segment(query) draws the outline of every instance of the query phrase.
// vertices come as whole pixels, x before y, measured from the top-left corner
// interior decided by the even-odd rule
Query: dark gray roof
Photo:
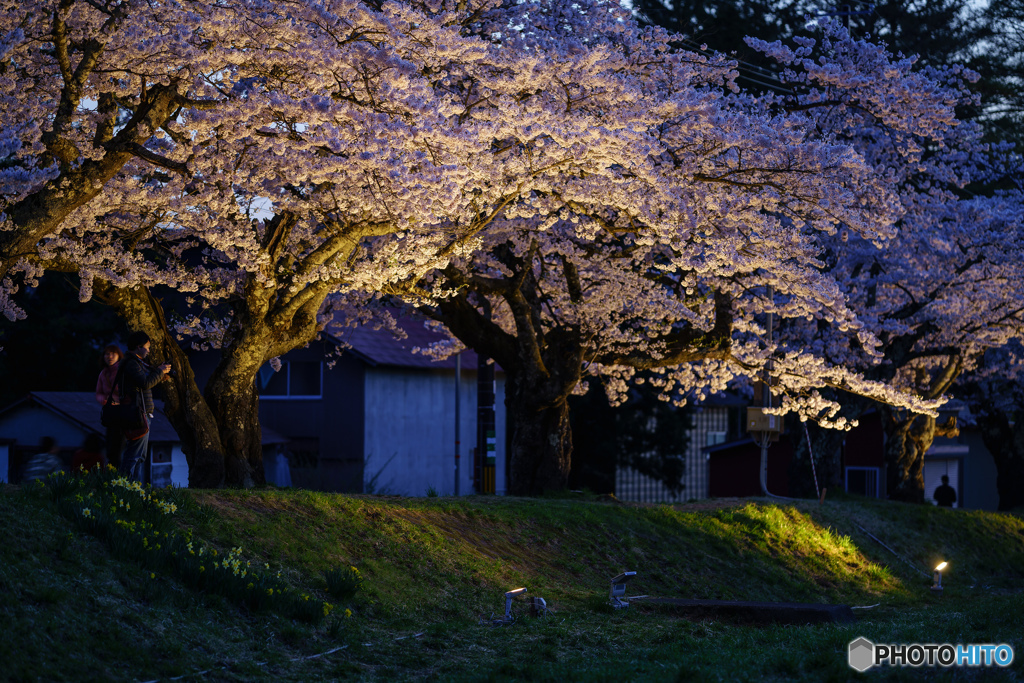
[[[32,401],[61,415],[96,433],[104,433],[105,429],[100,420],[100,407],[93,392],[74,392],[41,391],[29,393],[25,398],[6,408],[3,413],[26,401]],[[150,442],[177,442],[181,440],[162,410],[162,401],[155,401],[156,411],[150,427]],[[287,439],[274,431],[263,427],[261,440],[263,444],[284,443]]]
[[[432,343],[445,339],[443,335],[425,327],[425,320],[409,317],[398,317],[399,327],[406,333],[406,338],[400,339],[392,332],[386,329],[376,329],[371,325],[362,325],[354,328],[337,326],[332,326],[329,332],[335,339],[351,346],[351,350],[347,350],[372,366],[387,366],[432,369],[454,369],[456,364],[454,356],[438,361],[427,355],[412,351],[416,348],[426,348]],[[461,352],[461,366],[463,370],[475,371],[478,363],[477,355],[471,348]]]
[[[23,400],[32,401],[66,417],[92,431],[102,434],[106,429],[100,421],[101,407],[96,400],[94,392],[73,392],[40,391],[31,393]],[[156,411],[150,427],[150,442],[176,442],[180,440],[177,434],[166,417],[162,412],[160,402],[156,402]]]

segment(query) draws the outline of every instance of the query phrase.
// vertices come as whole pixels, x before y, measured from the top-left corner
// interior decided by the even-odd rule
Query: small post
[[[933,584],[931,587],[931,591],[941,592],[943,589],[941,582],[941,576],[942,570],[948,565],[944,560],[936,566],[933,573]]]
[[[461,372],[461,352],[455,355],[455,469],[455,475],[454,490],[455,496],[460,496],[460,394]]]

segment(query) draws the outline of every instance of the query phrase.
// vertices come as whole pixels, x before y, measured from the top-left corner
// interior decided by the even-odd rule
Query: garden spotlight
[[[947,566],[947,562],[942,561],[935,567],[933,575],[933,585],[931,586],[931,590],[936,591],[942,591],[943,589],[941,583],[941,571]]]
[[[626,591],[626,583],[636,575],[636,571],[628,571],[620,574],[611,580],[610,601],[611,605],[616,609],[629,607],[628,601],[624,599]]]
[[[527,588],[523,587],[509,591],[505,593],[505,612],[503,620],[503,623],[509,624],[513,622],[514,620],[511,613],[512,598],[517,595],[519,595],[527,592]]]

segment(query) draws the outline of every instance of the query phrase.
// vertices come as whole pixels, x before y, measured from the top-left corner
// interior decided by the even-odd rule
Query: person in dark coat
[[[122,403],[134,403],[143,405],[146,421],[141,429],[124,432],[125,444],[119,468],[121,474],[135,481],[141,481],[142,469],[148,453],[149,425],[155,410],[152,397],[152,388],[170,372],[171,366],[166,363],[155,368],[148,365],[145,361],[150,352],[151,340],[145,332],[139,331],[131,333],[127,339],[128,353],[122,362],[123,369],[119,386],[120,399]]]
[[[957,500],[956,490],[949,485],[949,477],[943,474],[941,478],[942,484],[936,488],[933,494],[933,498],[939,506],[952,507]]]

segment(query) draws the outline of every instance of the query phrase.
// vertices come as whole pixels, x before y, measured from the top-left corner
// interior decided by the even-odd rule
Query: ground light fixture
[[[941,582],[941,575],[942,571],[947,565],[947,561],[942,561],[934,568],[933,577],[933,585],[931,586],[931,590],[936,591],[942,591],[943,589]]]
[[[636,571],[626,571],[611,579],[610,602],[614,609],[628,608],[629,604],[625,598],[626,588],[626,584],[636,575]]]
[[[511,590],[505,593],[505,611],[502,622],[506,624],[511,624],[514,620],[511,613],[512,598],[527,592],[527,588],[524,587]]]

